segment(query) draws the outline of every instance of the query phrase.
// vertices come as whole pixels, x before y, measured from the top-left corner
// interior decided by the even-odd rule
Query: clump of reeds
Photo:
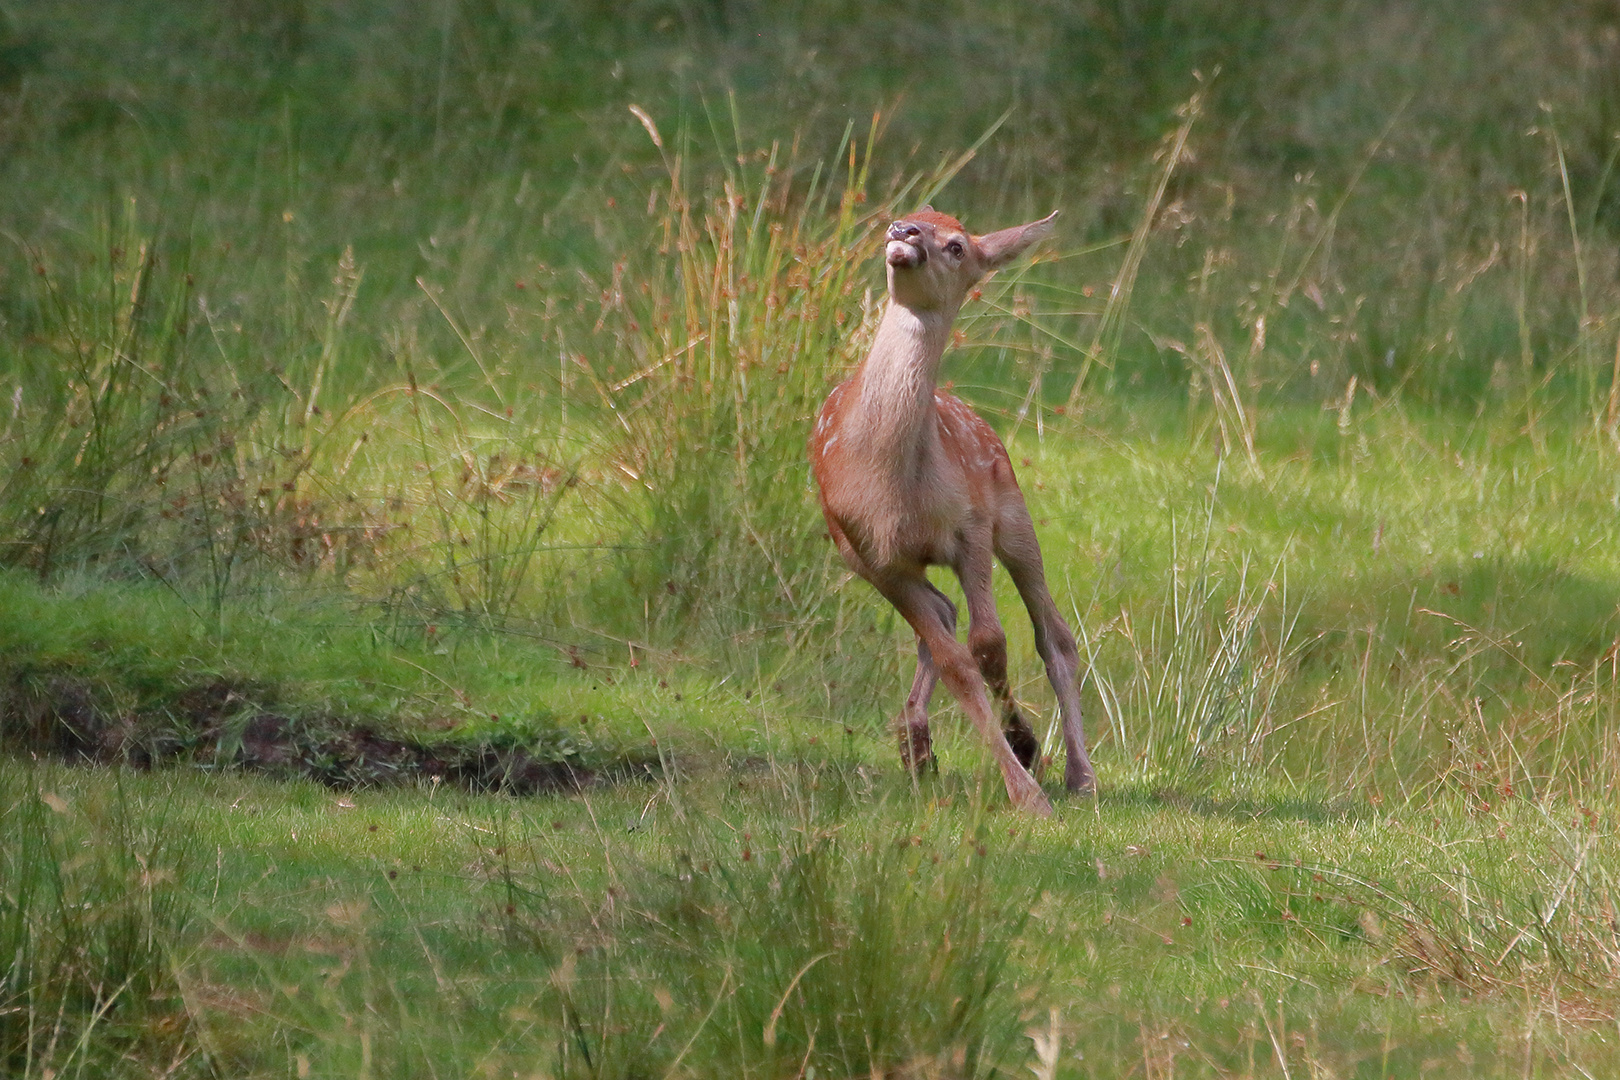
[[[1214,493],[1201,530],[1190,538],[1173,534],[1173,561],[1167,597],[1140,620],[1127,608],[1096,630],[1077,614],[1076,623],[1088,665],[1087,678],[1102,707],[1101,731],[1113,742],[1127,775],[1152,781],[1184,782],[1219,765],[1230,769],[1230,778],[1261,772],[1276,759],[1271,737],[1288,723],[1282,691],[1292,673],[1297,605],[1291,607],[1281,566],[1262,579],[1244,561],[1229,581],[1213,550]]]

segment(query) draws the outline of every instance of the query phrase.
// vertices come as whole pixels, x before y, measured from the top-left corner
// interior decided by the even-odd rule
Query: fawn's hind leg
[[[1037,650],[1044,664],[1059,705],[1066,754],[1065,785],[1070,792],[1091,792],[1097,785],[1083,735],[1078,680],[1079,656],[1073,633],[1061,615],[1048,589],[1039,545],[1026,508],[1020,495],[1014,504],[1005,507],[996,536],[996,554],[1012,578],[1031,616]]]

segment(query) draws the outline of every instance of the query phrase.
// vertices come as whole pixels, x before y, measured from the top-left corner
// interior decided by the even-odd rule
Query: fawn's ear
[[[997,269],[1012,261],[1036,243],[1048,237],[1053,231],[1052,222],[1059,212],[1055,210],[1050,215],[1039,220],[990,233],[975,240],[982,260],[987,270]]]

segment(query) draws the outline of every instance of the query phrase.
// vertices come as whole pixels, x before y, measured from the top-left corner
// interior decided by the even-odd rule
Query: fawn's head
[[[916,311],[943,311],[953,315],[969,291],[985,274],[1009,263],[1035,243],[1049,235],[1056,212],[1043,219],[980,236],[969,234],[957,219],[927,207],[895,221],[887,230],[885,251],[889,292],[893,301]]]

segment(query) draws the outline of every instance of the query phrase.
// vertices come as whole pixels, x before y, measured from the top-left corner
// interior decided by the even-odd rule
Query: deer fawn
[[[1070,791],[1090,791],[1096,784],[1082,734],[1076,643],[1048,590],[1036,534],[1006,451],[996,433],[961,400],[936,387],[938,369],[958,310],[974,284],[1050,234],[1052,217],[976,237],[953,218],[926,207],[890,225],[885,248],[889,298],[870,353],[852,377],[834,389],[821,409],[810,442],[810,456],[829,532],[846,563],[896,607],[918,637],[918,667],[897,724],[902,762],[915,772],[934,764],[926,710],[936,682],[941,678],[993,749],[1014,805],[1047,816],[1052,808],[1032,774],[1041,744],[1013,701],[1008,685],[1005,635],[997,616],[992,589],[992,553],[1010,574],[1032,618],[1036,643],[1060,706],[1066,755],[1065,785]],[[966,647],[956,637],[957,607],[926,578],[931,565],[949,565],[962,585],[971,619]],[[1001,703],[1001,724],[993,718],[986,683]]]

